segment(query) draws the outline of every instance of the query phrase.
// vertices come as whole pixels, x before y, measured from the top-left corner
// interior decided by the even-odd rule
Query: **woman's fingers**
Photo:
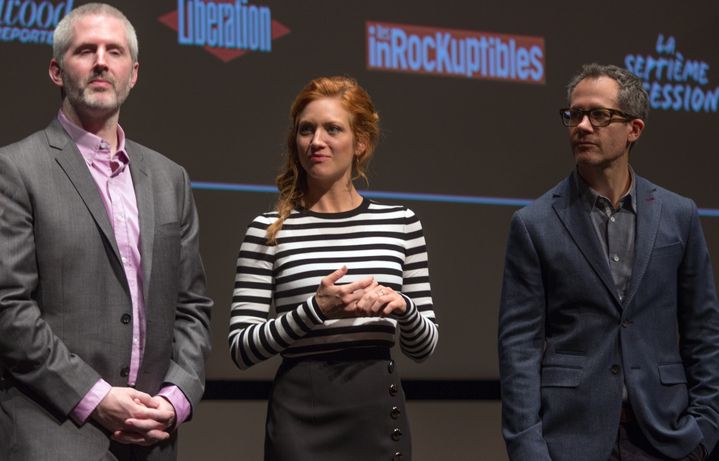
[[[405,299],[391,288],[380,284],[370,275],[346,284],[338,285],[337,282],[349,272],[347,266],[342,266],[322,279],[316,294],[316,301],[323,313],[330,318],[339,318],[373,316],[387,316],[393,313],[403,313],[406,309]]]
[[[321,280],[320,285],[326,287],[330,287],[334,286],[337,281],[347,274],[348,270],[347,266],[344,265],[328,275]]]

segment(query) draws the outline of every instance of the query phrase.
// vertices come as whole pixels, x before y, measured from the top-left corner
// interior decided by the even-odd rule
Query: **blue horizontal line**
[[[719,210],[715,209],[711,209],[699,208],[697,213],[701,216],[706,217],[719,217]]]
[[[522,207],[529,204],[533,201],[528,199],[469,196],[421,193],[406,193],[382,191],[370,191],[362,190],[362,195],[369,198],[415,201],[455,203],[472,204],[502,206],[509,206]]]
[[[360,190],[361,194],[369,198],[409,201],[437,202],[501,206],[523,207],[531,203],[532,199],[489,197],[437,194]],[[272,185],[265,185],[243,184],[208,182],[197,182],[192,182],[193,189],[204,190],[211,190],[241,192],[272,193],[277,193],[277,188]],[[719,209],[712,209],[701,208],[697,211],[701,217],[719,217]]]
[[[249,192],[272,193],[277,193],[278,191],[276,187],[272,185],[261,185],[241,184],[206,182],[193,181],[191,186],[195,189],[202,190],[235,191],[236,192]]]

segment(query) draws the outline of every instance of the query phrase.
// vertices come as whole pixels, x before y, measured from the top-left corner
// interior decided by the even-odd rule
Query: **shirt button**
[[[391,436],[394,441],[399,441],[403,435],[400,429],[399,428],[395,428],[393,431]]]
[[[613,216],[608,219],[612,222],[615,222],[616,220],[617,219]]]
[[[401,412],[399,408],[397,406],[393,406],[391,411],[390,414],[390,415],[392,419],[396,419],[400,416]]]
[[[612,259],[615,262],[619,262],[620,260],[619,256],[618,255],[614,255],[613,254]]]
[[[129,324],[131,319],[131,315],[126,313],[121,316],[121,322],[124,324]]]
[[[400,461],[402,458],[402,453],[400,452],[395,452],[393,456],[393,461]]]
[[[395,384],[391,384],[389,387],[389,394],[393,396],[394,396],[398,393],[398,389],[396,385]]]
[[[388,372],[391,373],[393,372],[394,368],[394,360],[390,360],[388,363]]]
[[[615,364],[611,366],[610,371],[612,374],[617,375],[619,374],[621,369],[619,365]]]
[[[125,367],[121,369],[120,373],[121,377],[128,377],[129,375],[130,370],[129,367]]]

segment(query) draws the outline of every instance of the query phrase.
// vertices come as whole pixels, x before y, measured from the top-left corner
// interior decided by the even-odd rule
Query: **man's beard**
[[[119,87],[117,81],[112,77],[106,73],[100,73],[94,74],[86,79],[79,85],[63,71],[62,78],[67,98],[76,111],[80,112],[107,113],[107,114],[117,112],[128,96],[130,91],[130,81],[128,80],[125,85]],[[96,79],[101,79],[109,83],[110,87],[100,90],[94,90],[89,86],[91,81]]]

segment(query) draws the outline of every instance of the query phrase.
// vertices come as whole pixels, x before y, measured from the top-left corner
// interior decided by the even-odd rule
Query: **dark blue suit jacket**
[[[694,202],[635,176],[637,205],[635,258],[630,286],[624,303],[620,303],[606,258],[576,186],[573,174],[513,217],[507,249],[499,319],[499,352],[502,392],[503,433],[511,460],[607,460],[616,437],[622,402],[623,382],[643,433],[658,450],[672,458],[684,457],[702,442],[710,451],[719,435],[719,311],[710,259]]]

